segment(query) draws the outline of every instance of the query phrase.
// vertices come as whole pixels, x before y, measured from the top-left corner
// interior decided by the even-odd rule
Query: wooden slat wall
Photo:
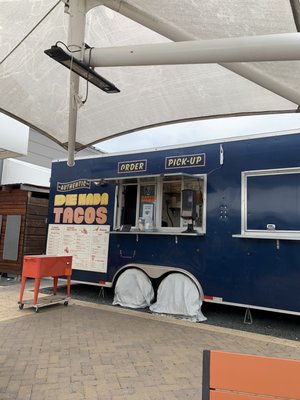
[[[46,235],[48,208],[48,195],[31,192],[17,188],[10,187],[5,187],[0,193],[0,215],[2,215],[2,223],[0,239],[0,273],[4,272],[15,275],[20,275],[22,271],[23,256],[28,255],[41,254],[45,253],[46,243]],[[19,241],[18,257],[17,261],[3,260],[3,250],[7,215],[21,215],[21,225]]]
[[[44,254],[46,246],[47,223],[46,219],[48,214],[48,199],[44,198],[34,197],[34,193],[28,199],[26,218],[25,236],[24,251],[24,255]]]
[[[2,223],[0,239],[0,272],[6,272],[14,274],[20,274],[21,270],[23,254],[24,237],[26,214],[28,192],[18,189],[12,189],[10,190],[0,191],[0,215],[2,215]],[[3,260],[3,253],[4,241],[6,226],[7,215],[21,215],[21,224],[19,241],[19,245],[18,258],[16,261],[8,260]]]

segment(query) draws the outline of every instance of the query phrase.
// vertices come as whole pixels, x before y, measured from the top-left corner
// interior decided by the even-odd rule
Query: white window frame
[[[182,224],[178,227],[162,227],[157,225],[161,225],[162,213],[163,185],[165,176],[174,176],[174,180],[178,180],[181,179],[181,190],[183,189],[185,176],[196,179],[202,179],[203,183],[203,191],[202,195],[203,199],[202,214],[202,227],[193,227],[197,233],[205,234],[206,232],[207,189],[207,174],[178,174],[169,174],[153,176],[135,176],[117,180],[116,197],[116,208],[114,218],[114,230],[120,229],[121,221],[121,215],[122,207],[121,203],[122,199],[122,191],[124,185],[137,185],[137,194],[136,215],[135,226],[132,227],[131,231],[134,232],[138,230],[138,223],[140,204],[140,186],[146,184],[155,185],[156,204],[155,215],[155,232],[176,233],[182,233],[185,227]],[[146,182],[143,181],[147,178],[154,178]],[[137,179],[136,182],[126,182],[126,181]]]
[[[299,166],[294,168],[286,168],[276,169],[258,170],[246,171],[242,172],[241,180],[241,236],[252,237],[257,237],[269,239],[275,238],[282,239],[300,239],[300,231],[284,230],[252,229],[247,229],[247,216],[248,212],[247,205],[247,200],[248,186],[247,188],[248,177],[259,176],[272,176],[277,175],[298,174],[300,175],[300,170]],[[240,236],[240,235],[232,235],[238,237]]]

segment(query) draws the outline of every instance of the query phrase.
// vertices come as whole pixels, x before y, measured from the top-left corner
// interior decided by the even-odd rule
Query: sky
[[[282,114],[280,115],[268,115],[245,117],[238,117],[226,118],[202,121],[196,121],[176,124],[144,130],[99,143],[96,147],[107,152],[116,152],[165,146],[202,141],[218,139],[268,132],[274,132],[287,130],[300,129],[300,114]]]
[[[180,123],[145,130],[126,135],[99,143],[96,147],[107,152],[119,152],[174,145],[210,140],[268,132],[273,132],[296,129],[300,129],[300,114],[283,114],[279,115],[268,115],[245,117],[238,117]],[[0,113],[0,136],[8,132],[14,131],[22,133],[29,130],[28,128],[16,121]]]

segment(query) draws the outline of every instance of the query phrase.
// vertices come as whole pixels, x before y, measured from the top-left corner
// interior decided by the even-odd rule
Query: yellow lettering
[[[78,204],[79,206],[87,204],[86,203],[86,194],[79,194],[78,197]]]
[[[93,197],[93,205],[99,205],[101,201],[101,195],[99,193],[95,193]]]
[[[76,206],[77,204],[77,194],[70,194],[66,195],[66,200],[65,205],[68,206]]]
[[[57,195],[55,195],[54,202],[54,206],[61,206],[65,204],[65,195],[59,194]]]
[[[95,194],[90,193],[88,194],[79,194],[78,197],[78,205],[81,206],[87,205],[96,206],[101,204],[103,205],[107,205],[108,203],[108,194],[106,193],[100,194],[102,193],[93,193]],[[72,204],[74,205],[76,205],[77,204]],[[70,205],[72,205],[71,204],[67,204]]]
[[[88,193],[86,197],[86,201],[85,205],[93,205],[93,201],[94,197],[92,193]]]
[[[108,192],[107,194],[106,192],[102,194],[101,199],[101,203],[98,204],[104,205],[108,205],[109,199],[109,197]]]

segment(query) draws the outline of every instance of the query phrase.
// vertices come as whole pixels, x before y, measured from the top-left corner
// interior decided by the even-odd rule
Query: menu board
[[[65,255],[69,255],[73,256],[72,267],[73,269],[82,270],[105,273],[107,272],[108,249],[110,225],[79,225],[57,224],[49,224],[48,230],[47,249],[47,255],[58,256]]]

